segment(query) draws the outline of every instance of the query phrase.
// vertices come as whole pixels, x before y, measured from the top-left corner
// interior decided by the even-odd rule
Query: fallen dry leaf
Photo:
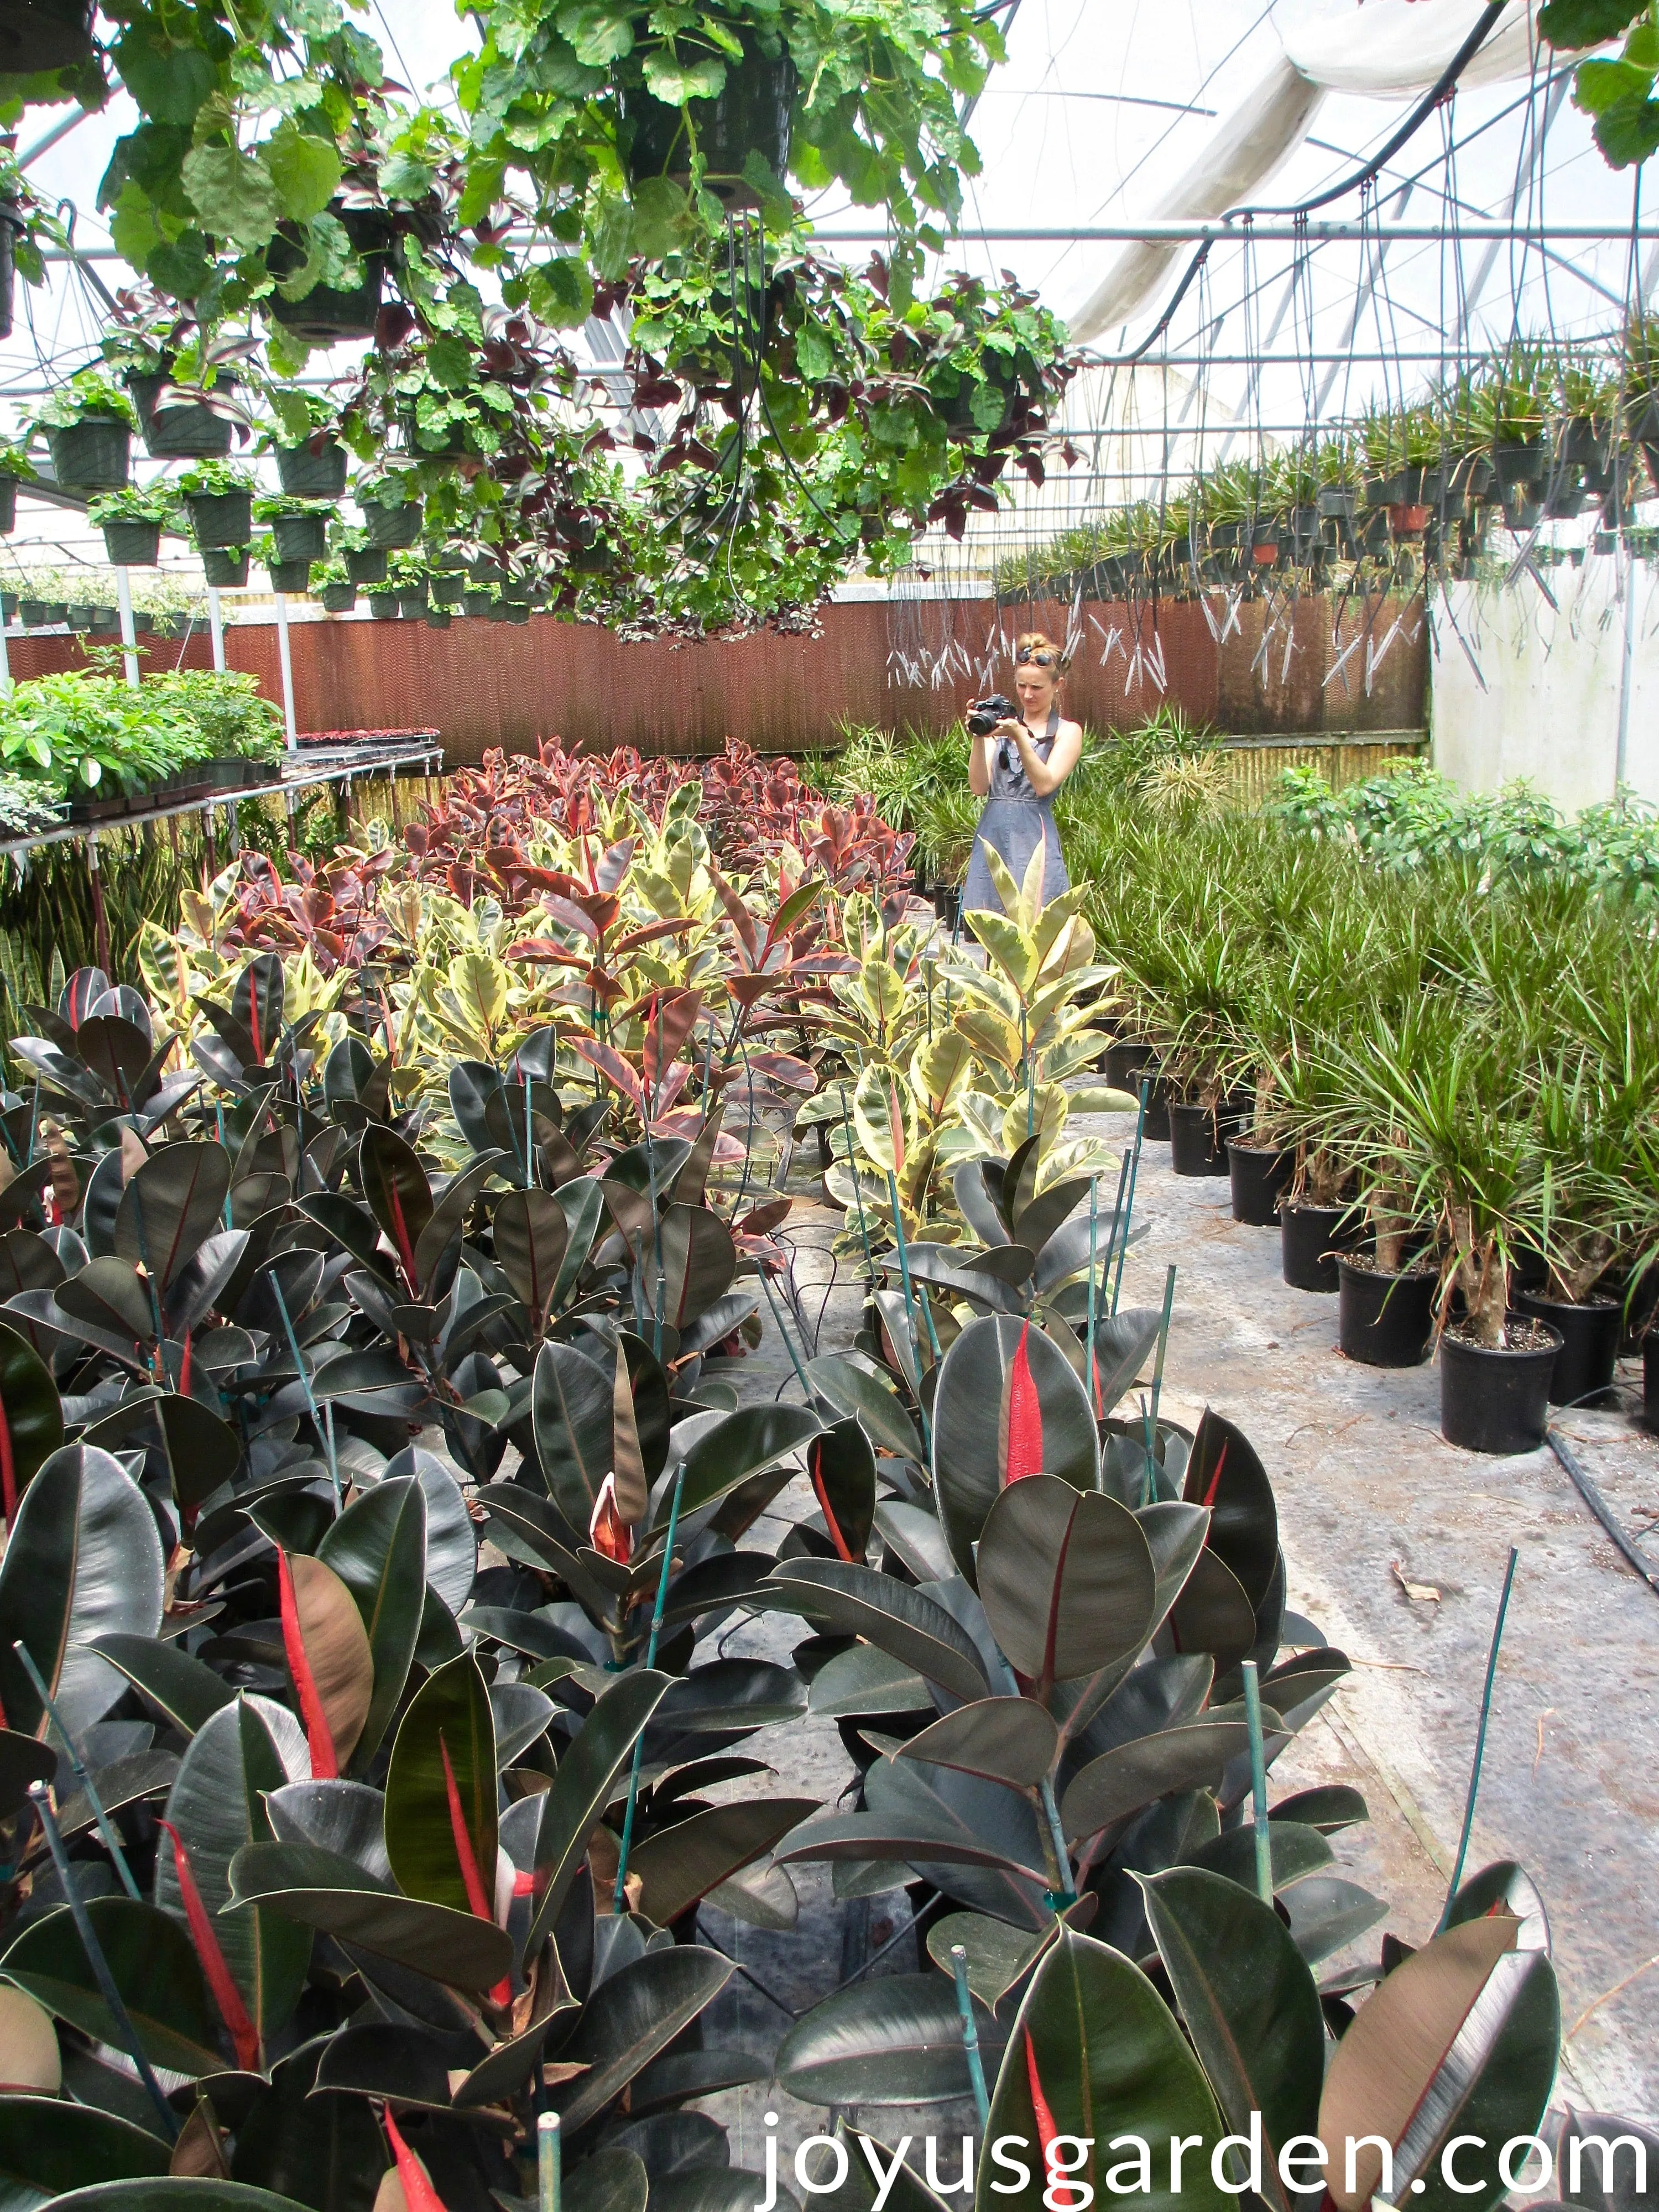
[[[1414,1582],[1408,1578],[1398,1561],[1391,1563],[1393,1573],[1408,1600],[1419,1603],[1440,1603],[1442,1597],[1440,1590],[1433,1586]]]

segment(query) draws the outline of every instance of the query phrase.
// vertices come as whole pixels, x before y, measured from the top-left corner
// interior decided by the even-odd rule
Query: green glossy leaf
[[[58,1704],[65,1725],[76,1735],[102,1716],[121,1692],[124,1677],[112,1663],[88,1647],[93,1638],[111,1632],[154,1638],[161,1625],[164,1563],[155,1516],[140,1492],[112,1455],[94,1447],[71,1444],[43,1462],[23,1499],[0,1569],[0,1701],[11,1725],[29,1733],[40,1728],[43,1707],[11,1647],[22,1640]]]
[[[361,1772],[377,1753],[403,1694],[420,1633],[426,1587],[426,1501],[421,1483],[414,1475],[384,1480],[360,1494],[329,1527],[316,1554],[346,1584],[361,1613],[374,1662],[374,1690],[368,1711],[351,1763]]]
[[[907,1741],[900,1756],[986,1777],[1022,1790],[1035,1787],[1048,1776],[1060,1749],[1059,1729],[1044,1707],[1031,1699],[1018,1697],[994,1697],[958,1707]]]
[[[805,1454],[808,1476],[821,1510],[833,1516],[835,1528],[854,1560],[863,1561],[874,1523],[877,1492],[877,1470],[874,1453],[866,1432],[856,1419],[848,1418],[830,1426],[807,1444]]]
[[[1388,1905],[1358,1885],[1334,1876],[1313,1875],[1284,1890],[1281,1901],[1290,1917],[1291,1933],[1298,1953],[1311,1965],[1316,1965],[1362,1937],[1388,1917]]]
[[[264,1794],[283,1787],[289,1778],[260,1714],[241,1698],[213,1715],[188,1745],[167,1799],[166,1815],[182,1838],[196,1886],[215,1923],[222,1952],[262,2038],[273,2035],[288,2024],[303,1989],[313,1948],[309,1931],[264,1909],[225,1912],[230,1896],[229,1863],[244,1844],[272,1839]],[[157,1845],[155,1902],[184,1922],[184,1907],[172,1839],[163,1832]]]
[[[995,1315],[974,1322],[952,1343],[941,1363],[933,1416],[933,1467],[937,1508],[958,1569],[971,1583],[975,1583],[974,1547],[1006,1480],[1011,1373],[1022,1340],[1042,1418],[1044,1471],[1085,1492],[1097,1489],[1099,1467],[1098,1432],[1084,1389],[1060,1347],[1046,1334],[1012,1316]]]
[[[635,2074],[689,2026],[722,1989],[734,1970],[730,1960],[697,1945],[679,1945],[648,1954],[608,1977],[589,1997],[574,2032],[559,2052],[562,2061],[583,2064],[589,2070],[553,2091],[552,2099],[569,2134],[606,2109]]]
[[[157,2136],[112,2115],[52,2098],[9,2093],[0,2096],[0,2204],[8,2212],[17,2212],[65,2191],[87,2190],[125,2179],[163,2175],[167,2171],[168,2148]]]
[[[194,2075],[219,2069],[218,2020],[189,1937],[179,1923],[154,1906],[117,1895],[91,1899],[88,1908],[96,1936],[146,2053],[154,2063]],[[125,2048],[119,2029],[105,2003],[68,1907],[60,1907],[24,1928],[3,1954],[3,1972],[58,2016],[118,2050]]]
[[[1272,1876],[1276,1892],[1331,1865],[1334,1857],[1330,1844],[1318,1831],[1305,1824],[1269,1819],[1269,1836]],[[1188,1855],[1185,1863],[1255,1893],[1256,1884],[1254,1828],[1248,1823],[1215,1836]]]
[[[405,1895],[465,1912],[470,1905],[453,1826],[450,1790],[452,1778],[485,1895],[492,1903],[497,1849],[497,1787],[493,1719],[487,1686],[472,1653],[466,1652],[432,1673],[411,1701],[398,1728],[386,1780],[386,1841],[394,1875]]]
[[[823,1424],[809,1410],[789,1405],[744,1407],[697,1437],[685,1455],[682,1513],[688,1516],[712,1504],[820,1433]],[[659,1500],[653,1525],[665,1526],[671,1505],[665,1493]]]
[[[233,1893],[237,1903],[267,1903],[289,1917],[462,1990],[482,1990],[493,1987],[511,1966],[512,1941],[495,1923],[459,1911],[393,1893],[343,1855],[308,1844],[250,1844],[236,1855],[230,1869]]]
[[[935,2103],[964,2098],[971,2088],[953,1982],[942,1973],[884,1976],[855,1983],[815,2006],[787,2032],[778,2049],[775,2070],[780,2087],[807,2104],[859,2106]],[[993,2018],[981,2012],[977,2023],[988,2076],[994,2070],[1001,2039]]]
[[[216,1711],[233,1702],[236,1692],[213,1669],[185,1651],[177,1641],[124,1632],[109,1632],[93,1638],[90,1646],[134,1684],[166,1721],[187,1736],[195,1735]]]
[[[548,1313],[570,1241],[568,1214],[556,1194],[538,1190],[511,1191],[496,1203],[492,1218],[495,1255],[514,1292],[530,1313],[532,1329],[539,1330]]]
[[[222,1145],[183,1140],[154,1151],[125,1184],[115,1223],[114,1248],[118,1255],[141,1267],[165,1291],[206,1239],[224,1226],[223,1211],[230,1184],[231,1158]]]
[[[979,1913],[953,1912],[933,1920],[927,1930],[928,1954],[941,1973],[954,1975],[951,1951],[959,1945],[967,1955],[967,1975],[971,1990],[989,2010],[994,2011],[1006,1995],[1030,1969],[1049,1938],[1047,1932],[1035,1934]]]
[[[28,1788],[37,1780],[52,1783],[56,1778],[58,1757],[56,1745],[10,1729],[0,1729],[0,1819],[9,1820],[27,1804]]]
[[[340,155],[331,142],[301,132],[286,118],[261,148],[261,156],[275,185],[283,216],[301,223],[323,212],[338,187],[342,173]]]
[[[0,1424],[3,1424],[3,1450],[17,1495],[21,1497],[41,1465],[64,1443],[64,1431],[61,1401],[50,1370],[28,1342],[12,1328],[0,1324]]]
[[[635,1743],[670,1686],[671,1677],[641,1667],[621,1676],[600,1696],[559,1760],[553,1783],[543,1796],[534,1859],[537,1905],[526,1949],[533,1951],[556,1922],[575,1875],[584,1861],[588,1837],[602,1820],[622,1775],[631,1762]]]
[[[434,1202],[426,1175],[412,1147],[390,1127],[375,1123],[364,1130],[360,1147],[358,1166],[362,1188],[375,1223],[398,1257],[410,1289],[418,1280],[415,1247],[433,1214]]]
[[[563,2176],[560,2212],[645,2212],[651,2185],[644,2162],[635,2152],[618,2144],[600,2148],[574,2166]]]
[[[1218,1783],[1227,1761],[1249,1748],[1249,1732],[1243,1723],[1202,1720],[1116,1747],[1084,1766],[1069,1784],[1060,1806],[1062,1826],[1068,1841],[1081,1840],[1162,1797]]]
[[[1212,1515],[1206,1547],[1222,1561],[1239,1582],[1254,1613],[1263,1604],[1279,1554],[1277,1513],[1272,1486],[1260,1458],[1241,1429],[1207,1408],[1194,1439],[1182,1493],[1187,1503],[1207,1508]]]
[[[388,2154],[379,2118],[366,2100],[343,2096],[312,2096],[326,2040],[320,2037],[303,2044],[272,2068],[270,2083],[237,2126],[231,2160],[234,2181],[313,2208],[313,2212],[373,2212]]]
[[[567,1344],[548,1340],[539,1350],[533,1374],[532,1407],[537,1455],[553,1503],[572,1528],[586,1537],[612,1456],[614,1372]]]
[[[924,1679],[902,1662],[872,1644],[857,1644],[830,1660],[812,1678],[809,1697],[810,1710],[825,1718],[837,1718],[886,1713],[929,1711],[933,1703]]]
[[[124,2181],[78,2190],[52,2200],[50,2212],[308,2212],[308,2208],[293,2199],[252,2186],[216,2179],[174,2178]]]
[[[1291,2136],[1314,2132],[1324,2072],[1325,2029],[1317,1987],[1291,1935],[1269,1905],[1214,1874],[1173,1868],[1142,1883],[1149,1924],[1200,2062],[1231,2130],[1248,2134],[1253,2111],[1261,2114],[1264,2146],[1261,2189],[1267,2203],[1289,2212],[1296,2202],[1277,2168],[1279,2151]]]
[[[1093,1674],[1144,1648],[1153,1626],[1157,1585],[1153,1557],[1136,1516],[1103,1492],[1082,1493],[1056,1477],[1038,1474],[1008,1486],[994,1501],[984,1522],[978,1551],[979,1593],[998,1644],[1017,1674],[1038,1685],[1041,1697],[1053,1683]]]
[[[781,1563],[766,1579],[775,1605],[842,1632],[861,1636],[903,1664],[936,1681],[957,1698],[976,1701],[988,1693],[982,1663],[974,1642],[944,1607],[921,1590],[869,1568],[825,1560],[793,1559]]]
[[[736,1873],[770,1851],[787,1832],[818,1809],[817,1799],[768,1797],[712,1806],[635,1844],[629,1858],[630,1871],[639,1875],[643,1883],[639,1909],[660,1926],[666,1926]]]
[[[1224,2130],[1208,2086],[1175,2021],[1145,1976],[1121,1954],[1063,1928],[1031,1978],[1016,2018],[993,2095],[986,2138],[1023,2137],[1028,2182],[1017,2201],[1034,2205],[1040,2198],[1029,2177],[1041,2172],[1040,2139],[1030,2082],[1033,2068],[1057,2134],[1085,2138],[1088,2145],[1074,2170],[1076,2179],[1094,2189],[1096,2203],[1133,2203],[1139,2212],[1219,2212],[1239,2200],[1221,2192],[1212,2179],[1211,2154]],[[994,2180],[1010,2188],[1010,2175],[988,2159],[978,2169],[975,2205],[983,2212],[1011,2200],[990,2193]],[[1198,2139],[1184,2154],[1181,2182],[1171,2187],[1170,2142],[1182,2136]],[[1150,2171],[1140,2174],[1134,2150],[1114,2139],[1136,2137],[1150,2153]]]
[[[924,1458],[921,1437],[893,1387],[844,1354],[824,1354],[809,1363],[805,1373],[817,1395],[835,1413],[857,1419],[878,1451],[919,1462]]]

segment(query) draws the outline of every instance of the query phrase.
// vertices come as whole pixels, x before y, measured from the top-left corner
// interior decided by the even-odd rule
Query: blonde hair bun
[[[1052,671],[1057,682],[1067,672],[1070,665],[1069,657],[1061,647],[1043,632],[1022,633],[1015,641],[1015,658],[1017,665],[1023,660],[1035,660],[1039,654],[1051,656]]]

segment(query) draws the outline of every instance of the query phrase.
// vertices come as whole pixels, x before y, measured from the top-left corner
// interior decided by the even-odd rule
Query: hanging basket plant
[[[253,520],[269,526],[278,559],[286,563],[319,562],[326,558],[328,525],[334,510],[327,505],[284,495],[254,501]]]
[[[244,588],[248,581],[250,556],[248,548],[245,545],[238,547],[203,547],[201,553],[204,580],[209,586],[216,588]]]
[[[185,473],[179,480],[180,494],[198,547],[203,550],[246,545],[252,535],[253,480],[247,472],[222,461],[206,460]]]
[[[124,389],[97,368],[82,370],[40,407],[33,428],[45,434],[56,482],[66,489],[88,492],[112,491],[127,484],[130,473],[131,441],[137,424],[132,402]]]
[[[354,202],[339,196],[331,200],[310,234],[295,221],[283,224],[266,247],[265,264],[276,285],[266,304],[273,320],[295,338],[311,347],[374,338],[392,257],[394,223],[389,210],[367,198]],[[335,251],[327,257],[318,254],[313,234],[319,228]],[[325,259],[331,264],[326,277],[319,264]]]
[[[15,526],[17,493],[20,482],[33,480],[36,473],[23,445],[0,436],[0,535],[9,535]]]
[[[698,60],[682,60],[676,77],[647,67],[637,83],[623,77],[618,91],[629,179],[635,191],[651,179],[665,178],[681,188],[692,185],[694,161],[700,166],[702,185],[730,207],[759,207],[763,202],[750,176],[757,162],[770,179],[787,175],[799,72],[775,28],[768,34],[753,29],[740,38],[740,54],[722,53],[710,38],[701,70],[712,79],[714,63],[723,64],[723,81],[713,94],[667,101],[653,87],[682,90],[700,81]]]
[[[178,500],[171,484],[162,481],[144,488],[131,487],[93,499],[88,505],[88,520],[103,531],[106,555],[112,564],[119,567],[155,567],[158,562],[161,536],[164,529],[181,526]]]

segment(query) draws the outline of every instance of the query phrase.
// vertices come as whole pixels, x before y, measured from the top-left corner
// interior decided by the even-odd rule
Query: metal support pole
[[[1629,537],[1620,526],[1620,541],[1622,560],[1625,605],[1616,744],[1613,797],[1616,801],[1627,781],[1628,750],[1634,667],[1635,627],[1634,595],[1638,565]]]
[[[9,693],[13,687],[13,681],[9,668],[9,652],[6,641],[4,623],[0,620],[0,693]]]
[[[284,720],[288,750],[292,753],[297,751],[297,727],[295,708],[293,676],[286,594],[279,592],[276,596],[279,656]]]
[[[136,632],[129,570],[125,564],[114,567],[125,680],[130,688],[140,688],[140,668],[136,647]]]
[[[210,629],[214,670],[222,674],[226,669],[226,662],[222,614],[220,593],[216,587],[208,586],[207,591]]]

